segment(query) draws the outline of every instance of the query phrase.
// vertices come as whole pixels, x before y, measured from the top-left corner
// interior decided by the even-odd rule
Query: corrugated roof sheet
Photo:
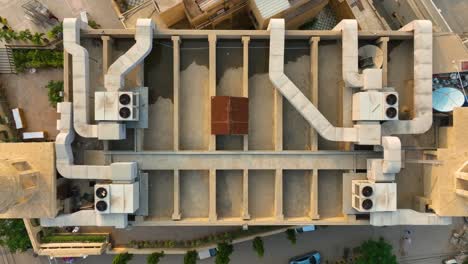
[[[289,8],[290,8],[290,4],[288,0],[256,0],[254,1],[259,11],[263,18],[269,18]]]

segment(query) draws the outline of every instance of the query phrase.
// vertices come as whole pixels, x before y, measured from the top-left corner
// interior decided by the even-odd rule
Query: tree
[[[264,247],[262,239],[259,237],[255,237],[252,244],[253,248],[256,252],[259,257],[263,257],[264,255]]]
[[[193,250],[189,251],[187,251],[184,257],[184,264],[196,264],[197,260],[197,251]]]
[[[392,252],[392,246],[388,243],[381,237],[378,241],[372,240],[373,239],[363,242],[361,246],[355,249],[358,254],[355,264],[372,264],[376,263],[385,264],[397,264],[396,256]]]
[[[0,222],[0,245],[5,246],[12,252],[16,252],[18,251],[22,252],[32,247],[31,245],[28,234],[24,225],[23,220],[19,219],[2,219]]]
[[[290,242],[294,245],[296,244],[296,233],[294,229],[287,229],[286,231],[287,239],[291,241]]]
[[[149,255],[148,254],[147,260],[147,264],[158,264],[161,258],[165,256],[164,251],[160,252],[155,252]]]
[[[127,264],[133,257],[133,255],[126,252],[127,253],[122,253],[115,256],[113,260],[112,264]]]
[[[233,251],[233,247],[232,245],[225,242],[221,242],[223,243],[219,243],[217,247],[217,252],[216,256],[215,261],[216,264],[228,264],[230,261],[230,255],[231,255]]]

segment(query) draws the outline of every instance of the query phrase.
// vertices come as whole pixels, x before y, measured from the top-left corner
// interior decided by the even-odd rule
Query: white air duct
[[[418,134],[425,133],[432,125],[433,120],[432,111],[432,48],[433,46],[432,25],[431,21],[425,20],[416,20],[402,27],[399,31],[414,31],[414,92],[413,96],[414,108],[414,119],[410,120],[390,121],[385,122],[382,126],[382,135],[407,134]]]
[[[271,19],[268,29],[270,32],[270,46],[269,69],[269,76],[272,83],[281,93],[286,98],[317,132],[319,134],[324,138],[331,141],[354,142],[359,141],[358,128],[346,128],[333,126],[311,102],[284,73],[284,52],[285,32],[284,19]]]
[[[72,104],[69,102],[62,102],[57,104],[57,111],[61,115],[60,120],[57,121],[57,128],[60,132],[57,136],[55,141],[56,159],[56,167],[58,172],[65,178],[78,179],[94,179],[120,181],[133,181],[137,175],[137,164],[133,162],[113,163],[109,166],[77,165],[73,165],[74,161],[71,144],[74,139],[74,132],[72,128]]]
[[[363,87],[363,75],[359,74],[358,57],[358,29],[357,20],[345,19],[333,28],[334,31],[342,31],[342,70],[343,80],[346,87]]]
[[[151,19],[138,19],[136,25],[136,30],[135,37],[136,43],[124,54],[117,59],[109,68],[104,80],[104,84],[107,91],[117,91],[123,88],[125,83],[125,76],[135,67],[142,62],[152,49],[154,24]]]
[[[65,18],[63,22],[63,43],[65,51],[71,54],[72,56],[73,89],[74,125],[75,130],[81,137],[94,138],[98,137],[98,126],[90,124],[88,112],[89,104],[89,100],[88,96],[89,92],[89,62],[88,53],[86,49],[80,45],[80,31],[82,24],[81,20],[74,18]]]

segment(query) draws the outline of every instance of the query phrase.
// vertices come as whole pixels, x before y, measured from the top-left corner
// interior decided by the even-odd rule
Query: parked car
[[[295,228],[296,233],[300,233],[309,232],[315,231],[316,229],[315,225],[308,225],[306,226]]]
[[[317,251],[312,251],[312,252],[296,257],[292,258],[289,262],[289,264],[320,264],[321,262],[321,256],[319,252]]]
[[[217,253],[217,249],[216,248],[213,248],[204,250],[198,252],[198,258],[201,260],[213,257],[214,255],[215,257]]]

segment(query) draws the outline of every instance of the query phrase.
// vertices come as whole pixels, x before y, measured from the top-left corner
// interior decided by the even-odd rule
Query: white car
[[[215,257],[217,253],[217,249],[215,248],[210,248],[212,249],[208,249],[201,251],[198,252],[198,258],[201,260],[213,257],[214,255]]]

